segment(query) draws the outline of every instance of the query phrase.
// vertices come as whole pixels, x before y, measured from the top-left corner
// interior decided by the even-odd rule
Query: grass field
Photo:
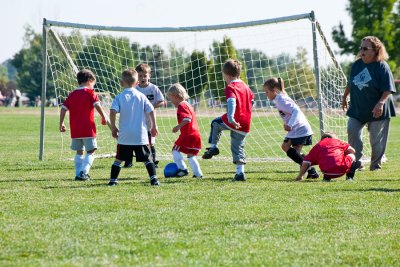
[[[144,167],[138,164],[130,169],[122,169],[120,186],[111,188],[107,187],[112,158],[96,159],[91,171],[92,180],[88,182],[73,181],[74,173],[72,161],[61,161],[57,158],[38,161],[39,116],[37,111],[0,108],[0,266],[400,266],[400,118],[393,118],[387,154],[388,161],[380,172],[361,171],[356,173],[356,182],[346,182],[343,177],[329,184],[319,181],[293,182],[299,168],[293,163],[250,163],[246,165],[248,181],[244,183],[230,183],[235,167],[230,163],[220,163],[213,159],[209,161],[200,161],[205,177],[202,181],[190,178],[178,179],[160,179],[162,186],[155,188],[150,186]],[[47,131],[57,133],[57,116],[47,119]]]

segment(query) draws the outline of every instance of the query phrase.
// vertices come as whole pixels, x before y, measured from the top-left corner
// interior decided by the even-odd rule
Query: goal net
[[[250,86],[255,96],[251,131],[246,139],[245,150],[248,161],[278,161],[288,159],[280,147],[286,133],[283,128],[283,123],[274,105],[266,96],[263,90],[264,81],[272,77],[280,77],[284,80],[287,93],[297,103],[308,119],[314,132],[314,144],[318,141],[322,131],[333,131],[341,138],[347,141],[346,126],[347,118],[341,108],[341,98],[346,85],[346,78],[327,43],[322,31],[313,13],[241,23],[207,26],[172,28],[141,28],[97,26],[44,20],[45,69],[52,75],[43,91],[45,95],[55,95],[59,103],[63,103],[70,92],[76,88],[76,73],[79,69],[86,68],[92,70],[97,76],[95,90],[100,97],[103,108],[108,112],[112,100],[122,89],[119,84],[121,72],[128,67],[134,67],[140,63],[147,63],[151,68],[151,82],[157,85],[164,95],[172,84],[179,82],[187,89],[190,97],[189,101],[195,109],[203,142],[203,148],[207,147],[211,121],[226,112],[225,85],[222,75],[222,66],[228,58],[239,59],[242,63],[242,79]],[[159,158],[172,161],[171,148],[179,133],[172,133],[172,129],[177,123],[175,107],[167,100],[165,106],[156,110],[159,133],[155,144]],[[111,136],[110,130],[100,124],[100,116],[96,113],[98,150],[97,155],[112,155],[116,149],[116,142]],[[221,153],[219,160],[231,160],[229,132],[224,132],[219,145]],[[72,158],[72,152],[69,148],[69,133],[60,135],[60,141],[50,140],[61,145],[58,151],[62,158]],[[45,141],[44,129],[41,133],[41,157],[43,157]],[[308,151],[311,147],[305,147],[304,152]]]

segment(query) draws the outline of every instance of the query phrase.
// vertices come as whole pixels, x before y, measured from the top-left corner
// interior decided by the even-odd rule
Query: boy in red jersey
[[[76,175],[74,179],[84,181],[90,179],[89,172],[94,160],[94,153],[97,148],[96,135],[96,128],[94,118],[94,108],[98,111],[102,118],[102,122],[107,123],[108,119],[103,109],[100,104],[98,97],[94,91],[93,88],[96,82],[96,77],[90,70],[82,69],[77,74],[77,79],[79,86],[76,90],[72,91],[62,105],[60,113],[60,119],[59,126],[60,132],[65,132],[66,130],[64,123],[66,112],[69,111],[71,133],[71,149],[76,151],[74,162]],[[83,156],[83,148],[87,152],[85,156]]]
[[[173,147],[172,152],[174,160],[178,167],[177,177],[182,177],[188,175],[188,170],[181,153],[187,154],[188,160],[193,172],[193,178],[202,178],[203,175],[197,159],[198,154],[201,149],[201,139],[199,130],[194,110],[188,102],[186,101],[189,97],[184,87],[178,83],[172,85],[167,92],[168,97],[177,109],[177,116],[178,124],[171,131],[175,133],[180,131],[180,134]]]
[[[245,137],[250,131],[250,127],[252,112],[252,107],[254,99],[254,95],[248,86],[241,80],[240,80],[241,64],[238,60],[227,60],[223,67],[223,76],[226,83],[225,94],[227,102],[227,113],[213,120],[211,124],[211,131],[209,139],[210,146],[201,158],[206,159],[210,159],[214,156],[219,154],[218,144],[222,130],[229,130],[231,138],[231,150],[233,158],[233,163],[236,164],[236,174],[232,181],[245,181],[246,179],[244,171],[245,158],[244,143]]]
[[[312,165],[319,165],[320,168],[324,175],[323,181],[329,181],[333,178],[337,178],[346,174],[346,180],[352,181],[354,178],[355,170],[360,167],[361,163],[359,161],[355,161],[355,149],[345,142],[337,138],[335,134],[329,133],[324,133],[321,138],[321,141],[318,143],[310,150],[309,154],[304,157],[298,176],[296,177],[296,181],[301,181],[308,168]]]

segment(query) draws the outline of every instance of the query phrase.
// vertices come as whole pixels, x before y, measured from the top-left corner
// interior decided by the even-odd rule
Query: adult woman
[[[367,36],[362,39],[360,50],[357,56],[357,60],[353,63],[347,86],[343,96],[342,104],[342,108],[347,109],[347,116],[349,117],[347,129],[348,133],[348,142],[356,151],[356,161],[362,157],[363,144],[361,139],[363,126],[367,125],[369,133],[371,147],[372,148],[370,170],[381,170],[382,158],[385,153],[388,137],[390,121],[390,117],[395,116],[395,112],[393,100],[391,94],[395,91],[394,78],[386,61],[388,57],[385,47],[381,41],[375,36]],[[347,98],[350,93],[350,102],[348,107],[347,102]]]

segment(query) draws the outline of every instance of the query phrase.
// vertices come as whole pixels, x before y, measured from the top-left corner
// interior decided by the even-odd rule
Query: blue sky
[[[314,10],[317,18],[321,25],[332,46],[336,47],[330,37],[332,28],[342,22],[345,27],[346,33],[350,34],[352,28],[350,17],[346,10],[349,0],[337,0],[333,1],[319,0],[236,0],[203,0],[199,1],[181,0],[153,0],[149,1],[121,0],[108,1],[78,0],[0,0],[2,13],[0,17],[0,35],[3,39],[0,43],[0,63],[10,58],[23,47],[24,25],[31,25],[37,32],[41,32],[43,18],[60,21],[111,26],[144,27],[168,27],[209,25],[251,21],[308,13]]]

